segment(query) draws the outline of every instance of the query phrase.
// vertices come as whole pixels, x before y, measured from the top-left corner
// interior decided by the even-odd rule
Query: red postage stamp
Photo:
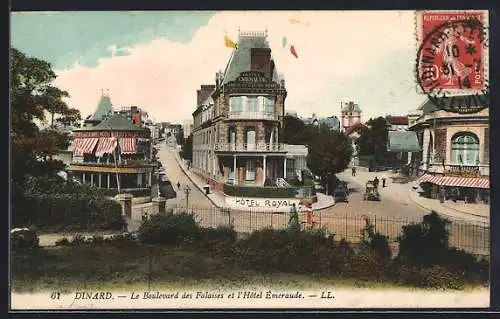
[[[418,92],[428,94],[475,94],[487,90],[488,77],[487,62],[488,62],[487,11],[419,11],[416,16],[418,45],[417,62],[417,72]]]

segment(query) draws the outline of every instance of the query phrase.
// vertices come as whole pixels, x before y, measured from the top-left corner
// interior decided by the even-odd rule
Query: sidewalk
[[[448,203],[450,202],[441,203],[437,200],[423,197],[414,190],[410,188],[408,196],[415,204],[429,211],[435,211],[442,215],[448,216],[454,218],[472,221],[483,222],[489,224],[489,205],[481,204],[472,204]]]
[[[210,194],[205,194],[205,190],[203,188],[206,184],[206,180],[205,180],[191,170],[188,170],[182,160],[179,156],[177,152],[174,152],[178,164],[194,185],[199,188],[206,197],[217,207],[222,208],[226,207],[224,193],[212,191]],[[317,202],[312,204],[312,210],[316,211],[328,208],[334,205],[335,203],[332,196],[328,196],[322,193],[317,193]],[[173,151],[173,149],[169,149],[169,151]]]

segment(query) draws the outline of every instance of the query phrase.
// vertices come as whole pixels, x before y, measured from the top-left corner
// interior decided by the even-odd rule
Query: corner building
[[[266,32],[240,32],[237,47],[234,51],[224,73],[220,72],[216,74],[215,85],[202,85],[197,94],[197,107],[193,114],[193,169],[208,180],[214,188],[221,190],[223,184],[254,186],[280,185],[283,179],[296,177],[305,166],[305,157],[308,152],[297,152],[296,147],[287,151],[288,146],[278,142],[284,113],[284,104],[287,93],[283,77],[279,75],[269,47]]]

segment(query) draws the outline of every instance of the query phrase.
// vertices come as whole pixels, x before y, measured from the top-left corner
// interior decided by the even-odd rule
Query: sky
[[[287,92],[285,111],[308,117],[314,113],[319,117],[339,115],[341,102],[352,101],[359,104],[362,111],[362,122],[378,116],[407,114],[425,101],[425,96],[417,92],[414,72],[417,47],[415,36],[415,13],[411,11],[224,11],[220,12],[198,11],[155,11],[143,12],[13,12],[11,18],[11,45],[28,55],[50,62],[57,76],[54,84],[71,94],[67,101],[70,106],[79,109],[84,117],[94,113],[103,90],[108,91],[113,106],[118,110],[123,106],[136,105],[144,109],[154,120],[181,123],[192,118],[192,113],[196,107],[196,91],[203,84],[215,84],[215,72],[225,69],[233,50],[224,46],[224,35],[237,42],[239,31],[266,31],[278,72],[284,73]],[[295,46],[298,58],[290,54],[289,45]],[[282,46],[283,37],[287,38],[287,47]]]

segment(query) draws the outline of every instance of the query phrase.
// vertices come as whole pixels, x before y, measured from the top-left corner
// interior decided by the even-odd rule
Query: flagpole
[[[117,149],[119,145],[118,138],[118,136],[116,139],[117,145],[114,150],[114,155],[115,169],[115,173],[116,177],[118,194],[120,194],[120,184],[118,172],[117,161]],[[113,133],[111,123],[110,126],[111,137],[113,137]]]

